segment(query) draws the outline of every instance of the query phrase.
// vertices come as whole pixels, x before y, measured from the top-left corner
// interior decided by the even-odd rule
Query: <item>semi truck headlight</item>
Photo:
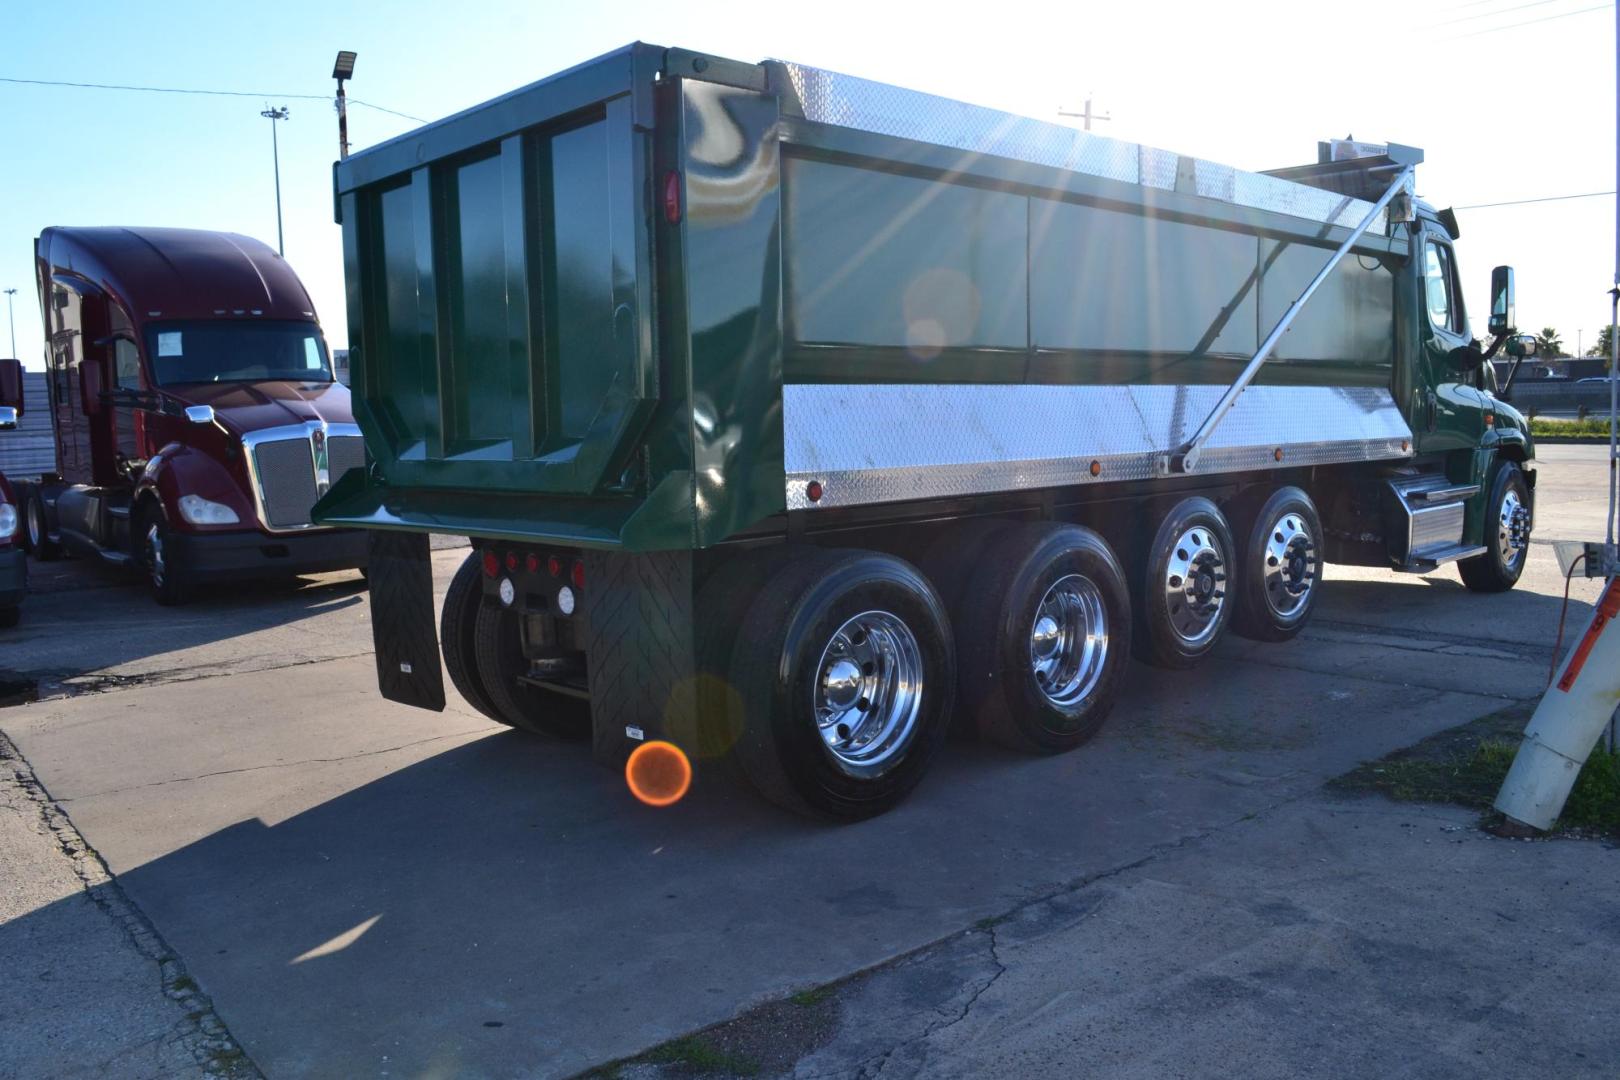
[[[188,494],[179,498],[179,510],[185,521],[195,525],[213,525],[234,524],[240,521],[235,511],[226,505],[205,499],[198,495]]]
[[[0,502],[0,538],[7,538],[16,533],[18,526],[18,514],[15,506],[8,502]]]

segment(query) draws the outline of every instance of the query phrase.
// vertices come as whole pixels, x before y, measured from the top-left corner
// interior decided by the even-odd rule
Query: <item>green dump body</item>
[[[1108,162],[1063,167],[809,118],[816,84],[778,64],[745,64],[638,43],[358,154],[335,166],[335,192],[343,231],[355,407],[372,464],[341,479],[316,508],[320,522],[633,552],[703,549],[821,505],[897,506],[936,496],[1146,478],[1143,463],[1196,422],[1360,216],[1353,197],[1306,216],[1287,212],[1289,198],[1332,194],[1133,147],[1130,179],[1112,177]],[[1288,465],[1482,451],[1486,440],[1524,439],[1509,415],[1487,434],[1483,391],[1445,366],[1446,343],[1428,330],[1406,228],[1370,229],[1307,307],[1245,397],[1297,425],[1302,410],[1339,408],[1348,427],[1325,451],[1305,432],[1290,443],[1256,435],[1212,455],[1210,469],[1252,469]],[[1061,450],[1027,449],[1019,418],[1064,432]],[[1133,408],[1143,435],[1108,430]],[[1080,387],[1092,396],[1057,400],[1047,393]],[[888,461],[891,441],[911,456]]]

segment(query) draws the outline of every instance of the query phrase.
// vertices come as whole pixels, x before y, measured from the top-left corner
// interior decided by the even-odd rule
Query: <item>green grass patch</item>
[[[725,1052],[700,1037],[690,1036],[676,1039],[657,1048],[647,1054],[645,1060],[660,1064],[678,1065],[702,1073],[717,1073],[736,1076],[755,1076],[759,1071],[758,1063],[749,1058]]]
[[[803,1007],[809,1007],[819,1004],[832,996],[832,989],[828,987],[819,987],[798,992],[790,996],[789,1000],[792,1004]]]
[[[1518,742],[1489,736],[1476,743],[1471,749],[1436,755],[1403,751],[1360,767],[1336,782],[1339,787],[1376,791],[1399,801],[1451,803],[1488,811],[1516,755]],[[1600,747],[1593,751],[1576,782],[1554,831],[1594,832],[1620,837],[1620,755]]]
[[[1607,440],[1609,434],[1608,421],[1605,416],[1591,416],[1584,420],[1574,419],[1565,420],[1535,417],[1530,420],[1531,435],[1536,436],[1589,438]]]

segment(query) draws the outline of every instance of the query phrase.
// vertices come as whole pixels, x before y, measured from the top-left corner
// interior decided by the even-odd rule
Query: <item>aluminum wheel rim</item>
[[[1305,519],[1296,512],[1285,512],[1271,524],[1264,547],[1264,561],[1261,570],[1267,604],[1274,614],[1285,620],[1297,617],[1306,607],[1320,574],[1320,563],[1316,539],[1309,531]]]
[[[1036,686],[1049,703],[1059,707],[1070,707],[1086,699],[1093,692],[1102,676],[1109,648],[1109,631],[1106,606],[1096,584],[1082,575],[1071,574],[1059,579],[1048,588],[1037,608],[1030,630],[1029,657]]]
[[[29,544],[36,552],[43,545],[44,529],[38,502],[31,500],[26,500],[26,516]]]
[[[1227,558],[1212,530],[1208,526],[1196,525],[1185,530],[1171,548],[1164,572],[1163,596],[1172,630],[1186,644],[1196,646],[1208,641],[1217,630],[1224,605]]]
[[[897,761],[913,737],[922,702],[923,672],[921,649],[913,632],[902,620],[887,611],[865,611],[845,621],[831,636],[821,655],[812,694],[818,733],[836,765],[848,775],[866,777],[881,773]]]
[[[1499,508],[1498,537],[1496,541],[1497,553],[1503,565],[1510,569],[1515,568],[1523,557],[1528,544],[1529,522],[1529,512],[1516,491],[1510,488],[1504,495]]]
[[[162,537],[158,527],[155,523],[149,527],[147,535],[147,542],[150,555],[150,572],[153,582],[161,587],[164,580],[164,563]]]

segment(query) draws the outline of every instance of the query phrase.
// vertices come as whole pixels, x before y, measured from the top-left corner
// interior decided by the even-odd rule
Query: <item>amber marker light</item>
[[[692,777],[692,767],[686,754],[678,747],[666,741],[655,740],[641,744],[631,754],[625,766],[626,782],[632,794],[644,804],[655,807],[667,807],[679,801],[688,792]]]

